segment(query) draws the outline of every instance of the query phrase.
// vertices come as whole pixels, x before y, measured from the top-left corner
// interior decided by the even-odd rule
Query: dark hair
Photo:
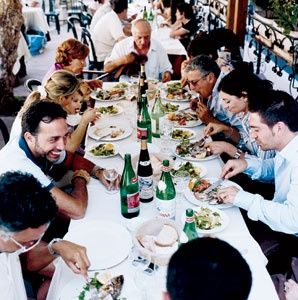
[[[182,2],[177,4],[177,10],[179,10],[180,14],[184,14],[184,16],[186,19],[190,19],[194,18],[194,14],[192,6],[188,3]]]
[[[298,132],[298,123],[297,119],[298,113],[298,102],[294,100],[294,98],[287,93],[283,91],[277,90],[271,90],[267,91],[261,90],[263,91],[258,91],[252,94],[249,99],[248,106],[250,112],[259,114],[263,122],[269,126],[269,127],[273,127],[276,123],[281,122],[285,123],[292,132]]]
[[[200,55],[204,55],[211,56],[214,61],[218,58],[216,46],[214,42],[209,38],[206,32],[200,31],[190,42],[187,48],[187,51],[188,55],[194,57]]]
[[[183,0],[171,0],[171,6],[170,4],[171,10],[171,22],[173,25],[176,21],[176,14],[177,6],[179,3],[183,3],[185,1]]]
[[[243,67],[239,69],[233,70],[223,78],[220,82],[218,86],[218,90],[234,96],[241,97],[243,94],[243,92],[246,92],[249,100],[250,94],[263,89],[267,90],[272,89],[272,82],[266,80],[262,80],[256,75],[252,73],[248,66],[244,68],[244,64]]]
[[[212,238],[199,238],[182,245],[178,250],[171,258],[169,263],[167,275],[167,289],[170,295],[171,300],[188,300],[192,299],[213,300],[243,300],[247,299],[251,288],[252,280],[251,272],[248,265],[239,252],[227,243],[218,239]]]
[[[185,70],[186,72],[193,71],[199,71],[202,75],[206,75],[210,73],[212,73],[214,74],[216,78],[218,78],[220,74],[220,69],[216,62],[213,59],[206,55],[201,55],[194,57],[191,61],[187,66]]]
[[[31,174],[18,172],[8,172],[0,175],[0,228],[7,231],[14,232],[21,231],[30,228],[37,228],[50,222],[56,215],[58,210],[55,202],[50,193],[46,188],[41,186],[40,182],[33,176]]]
[[[33,103],[23,114],[21,123],[22,125],[22,136],[25,132],[29,132],[33,135],[37,133],[39,128],[40,122],[49,123],[56,119],[62,118],[66,119],[67,115],[66,111],[58,104],[53,102],[41,100]]]
[[[116,13],[118,14],[123,12],[124,10],[128,9],[128,1],[126,0],[112,0],[112,7],[115,12]]]

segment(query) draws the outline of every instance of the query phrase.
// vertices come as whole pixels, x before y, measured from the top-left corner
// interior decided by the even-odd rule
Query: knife
[[[215,181],[212,185],[203,191],[204,194],[207,194],[216,188],[220,185],[221,185],[224,180],[222,179],[218,179],[220,180]]]

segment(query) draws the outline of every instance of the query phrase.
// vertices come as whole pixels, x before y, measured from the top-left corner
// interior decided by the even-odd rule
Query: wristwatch
[[[242,156],[241,155],[243,152],[241,149],[237,148],[236,152],[233,157],[234,159],[238,159]]]
[[[48,245],[47,247],[49,252],[52,256],[56,258],[59,257],[59,254],[56,253],[52,247],[54,243],[55,245],[55,243],[60,241],[63,239],[59,238],[54,238]]]

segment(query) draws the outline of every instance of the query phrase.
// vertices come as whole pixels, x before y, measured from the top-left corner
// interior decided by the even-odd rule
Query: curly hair
[[[1,175],[0,180],[0,191],[1,195],[0,202],[0,228],[5,231],[16,232],[24,230],[28,228],[37,228],[52,221],[56,216],[58,209],[56,203],[48,190],[40,184],[40,182],[33,176],[30,174],[17,171],[13,172],[8,172]]]
[[[56,51],[56,53],[55,62],[62,65],[62,66],[66,66],[70,65],[71,61],[74,59],[86,59],[90,52],[89,47],[77,40],[72,38],[70,38],[61,43],[58,47]]]

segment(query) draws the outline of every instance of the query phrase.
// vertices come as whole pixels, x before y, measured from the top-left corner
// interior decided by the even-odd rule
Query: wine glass
[[[116,170],[114,169],[106,169],[103,171],[103,175],[104,177],[109,183],[108,189],[105,191],[109,194],[113,194],[118,192],[118,190],[114,188],[114,183],[118,176],[118,174]]]
[[[177,205],[181,204],[181,200],[183,199],[183,194],[186,188],[190,178],[189,173],[186,171],[184,171],[180,170],[182,171],[177,171],[173,177],[173,181],[175,185],[177,195],[177,199],[176,201]]]

